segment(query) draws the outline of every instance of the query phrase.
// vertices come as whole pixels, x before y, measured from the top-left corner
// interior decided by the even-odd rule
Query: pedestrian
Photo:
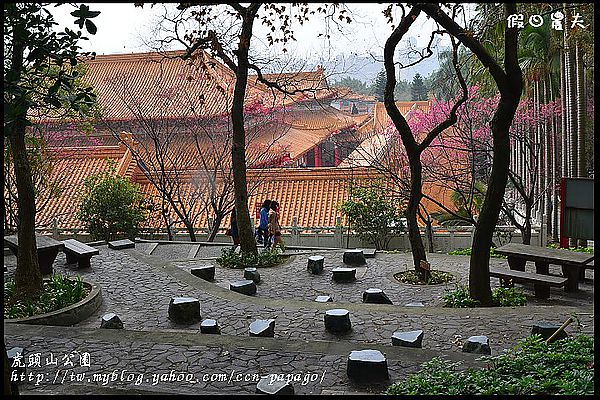
[[[272,248],[275,248],[278,244],[283,251],[285,250],[282,236],[281,232],[279,208],[279,203],[276,201],[272,201],[270,206],[271,210],[269,211],[268,218],[268,224],[270,236],[270,241]]]
[[[228,231],[228,235],[232,237],[233,243],[234,244],[233,248],[235,249],[236,247],[240,245],[239,231],[238,230],[236,215],[236,208],[234,207],[231,212],[230,227]]]
[[[258,243],[263,245],[264,247],[268,247],[269,242],[268,221],[268,215],[271,203],[271,200],[267,200],[264,201],[260,210],[260,218],[259,225],[257,229],[256,235]]]

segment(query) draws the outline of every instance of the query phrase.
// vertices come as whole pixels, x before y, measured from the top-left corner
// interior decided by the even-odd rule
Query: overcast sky
[[[318,60],[316,59],[332,60],[341,54],[347,56],[351,54],[370,57],[382,60],[383,48],[386,39],[392,29],[382,14],[385,4],[364,3],[347,3],[347,7],[351,10],[353,22],[345,25],[344,32],[338,32],[337,28],[330,31],[332,38],[328,41],[316,35],[325,31],[323,19],[314,18],[302,27],[298,26],[294,30],[297,41],[288,47],[289,53],[299,59]],[[154,37],[153,31],[165,7],[163,4],[158,4],[153,7],[146,5],[142,8],[134,7],[133,3],[88,3],[91,10],[101,11],[100,15],[93,19],[99,30],[96,35],[87,35],[91,40],[81,42],[83,49],[87,51],[94,51],[98,54],[108,54],[142,52],[151,50],[143,42]],[[404,49],[409,39],[418,48],[423,49],[428,42],[430,33],[435,24],[421,15],[411,28],[397,49]],[[51,9],[60,26],[73,26],[74,17],[68,15],[74,9],[67,4],[59,7]],[[259,24],[255,24],[255,35],[252,46],[267,48],[262,39],[266,28]],[[443,40],[440,47],[447,46],[448,40]],[[168,4],[166,7],[173,7],[177,4]]]
[[[90,9],[100,11],[100,15],[94,19],[99,32],[91,38],[84,50],[94,50],[99,54],[108,54],[141,51],[145,50],[140,37],[148,37],[162,8],[160,4],[153,7],[146,5],[142,8],[137,8],[131,3],[89,3]],[[355,52],[364,53],[379,49],[381,51],[386,38],[391,31],[391,26],[387,24],[382,14],[385,4],[365,3],[348,3],[347,7],[352,10],[354,22],[347,26],[346,34],[351,36],[346,38],[334,31],[333,51],[343,53]],[[316,37],[318,32],[323,32],[323,23],[315,17],[305,28],[297,31],[296,36],[299,48],[305,51],[321,51],[324,43]],[[409,31],[408,36],[414,37],[419,45],[425,45],[429,37],[429,33],[433,24],[421,16]],[[51,8],[60,25],[71,24],[76,19],[68,14],[74,9],[67,4],[56,8]],[[255,24],[260,29],[261,25]]]

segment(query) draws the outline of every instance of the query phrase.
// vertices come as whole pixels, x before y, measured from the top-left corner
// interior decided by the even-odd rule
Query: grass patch
[[[75,280],[65,275],[52,275],[51,279],[43,281],[43,292],[36,298],[25,301],[16,299],[16,285],[14,279],[7,280],[4,284],[4,318],[11,319],[29,317],[47,313],[67,307],[82,300],[90,293],[90,289],[84,285],[79,274]]]
[[[449,290],[443,295],[444,307],[455,308],[464,308],[479,307],[479,301],[470,297],[468,286],[458,285],[455,289]],[[527,301],[525,294],[514,288],[509,288],[499,287],[492,290],[492,302],[494,306],[522,306],[526,305]]]
[[[547,344],[536,334],[520,341],[515,347],[495,356],[483,356],[482,359],[487,362],[487,369],[475,369],[471,368],[460,370],[461,362],[452,362],[436,357],[423,364],[419,372],[411,375],[405,380],[388,387],[387,394],[404,395],[472,395],[476,394],[493,395],[503,394],[512,395],[551,395],[555,394],[574,395],[594,395],[594,338],[586,335],[570,337]]]
[[[448,252],[449,255],[469,255],[469,257],[472,253],[472,248],[467,248],[463,249],[459,249]],[[507,257],[501,254],[497,253],[494,247],[490,248],[490,257],[507,259]]]
[[[446,283],[450,282],[454,279],[453,275],[447,272],[440,271],[436,270],[431,270],[430,278],[427,282],[421,281],[419,276],[414,269],[412,270],[408,270],[395,274],[394,278],[400,282],[408,284],[423,285],[430,285]]]
[[[585,253],[594,254],[594,248],[592,247],[570,247],[568,249],[566,248],[562,249],[572,251]],[[547,245],[548,248],[560,249],[559,244],[553,243],[552,243]]]
[[[284,257],[279,252],[277,248],[268,249],[258,253],[258,256],[251,253],[237,253],[234,248],[224,248],[221,252],[221,256],[216,259],[216,262],[223,267],[228,268],[240,269],[248,267],[270,267],[278,265],[284,261]]]

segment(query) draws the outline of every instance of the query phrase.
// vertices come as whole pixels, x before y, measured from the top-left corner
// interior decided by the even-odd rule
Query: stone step
[[[108,242],[108,247],[111,249],[115,250],[119,250],[131,248],[135,248],[135,243],[128,239],[122,239],[124,240],[120,240],[112,241]]]
[[[151,255],[153,251],[157,248],[159,244],[157,243],[150,243],[149,247],[146,250],[146,254]]]
[[[201,247],[201,245],[197,244],[199,245],[192,245],[188,254],[188,257],[186,258],[195,258],[198,252]]]

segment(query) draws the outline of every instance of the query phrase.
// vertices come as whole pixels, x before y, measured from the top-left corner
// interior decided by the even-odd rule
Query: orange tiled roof
[[[256,170],[248,170],[249,187],[252,192],[249,197],[250,209],[261,204],[265,198],[276,199],[281,203],[282,226],[292,226],[293,216],[297,217],[297,226],[334,226],[339,212],[335,209],[336,205],[347,199],[351,179],[367,182],[378,177],[377,172],[371,168],[283,168]],[[46,207],[36,216],[37,226],[50,226],[53,216],[58,216],[60,228],[82,228],[82,223],[75,216],[84,179],[91,174],[107,169],[106,159],[112,159],[119,165],[123,165],[121,172],[140,184],[142,192],[155,199],[155,205],[160,206],[158,192],[129,160],[126,152],[117,146],[100,146],[102,147],[71,149],[56,160],[53,175],[65,177],[62,194],[57,198],[50,200]],[[198,171],[185,171],[181,177],[183,184],[183,200],[193,205],[192,214],[197,218],[194,225],[199,227],[206,226],[209,214],[203,211],[198,189],[203,187],[198,182],[202,180],[202,174]],[[451,206],[450,191],[432,183],[425,183],[424,191],[435,195],[444,204]],[[163,225],[162,220],[157,214],[147,220],[147,226],[159,227]],[[438,207],[425,201],[428,211],[436,211]],[[172,218],[176,221],[178,217],[173,213]],[[224,227],[228,222],[228,216],[223,223]],[[221,185],[219,178],[217,186]]]
[[[298,102],[311,99],[323,100],[328,99],[334,96],[335,92],[328,84],[322,66],[317,66],[315,71],[305,71],[281,73],[263,74],[263,78],[278,85],[284,90],[294,94],[287,94],[270,88],[266,85],[258,80],[258,75],[248,75],[248,84],[260,89],[270,94],[269,103],[277,106],[282,105],[287,105]]]
[[[82,80],[94,88],[98,96],[98,101],[103,113],[103,118],[110,120],[134,120],[137,113],[142,113],[149,118],[204,117],[221,114],[229,110],[231,103],[234,84],[234,76],[230,70],[204,53],[198,56],[207,67],[200,68],[201,62],[196,59],[187,61],[176,57],[184,52],[174,51],[163,54],[157,53],[145,53],[102,55],[85,62],[86,70]],[[247,99],[262,98],[263,92],[254,87],[248,87]]]
[[[376,102],[376,98],[372,95],[368,95],[360,94],[355,92],[351,89],[347,87],[336,87],[332,89],[334,93],[332,97],[336,99],[353,100],[363,101],[368,102]]]
[[[36,215],[36,226],[50,226],[54,217],[59,217],[59,227],[81,227],[82,223],[76,217],[79,200],[83,190],[83,182],[88,176],[108,169],[107,160],[113,160],[118,164],[123,157],[124,151],[117,146],[99,148],[63,148],[56,158],[53,164],[52,179],[59,180],[61,189],[60,196],[49,201],[47,205]]]
[[[388,115],[384,105],[382,102],[377,102],[375,105],[372,125],[364,129],[370,129],[374,132],[378,132],[386,128],[391,121]],[[398,101],[396,104],[401,114],[406,118],[410,118],[409,112],[413,109],[417,108],[427,112],[429,111],[430,103],[429,101]]]

